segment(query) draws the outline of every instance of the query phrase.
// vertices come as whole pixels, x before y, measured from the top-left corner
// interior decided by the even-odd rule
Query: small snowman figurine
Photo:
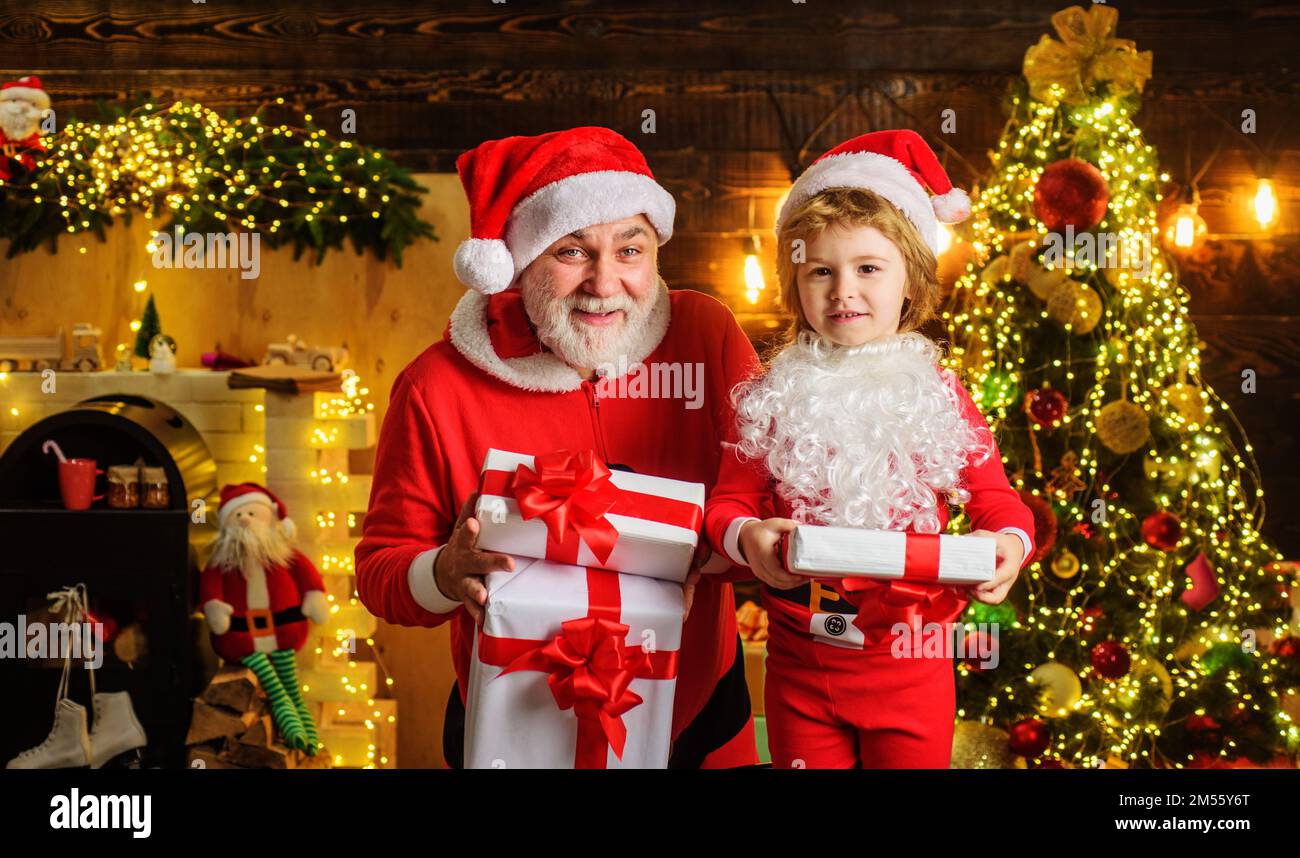
[[[168,375],[176,371],[175,357],[176,345],[172,337],[165,334],[157,334],[150,340],[149,349],[150,357],[149,366],[150,372],[163,375]]]

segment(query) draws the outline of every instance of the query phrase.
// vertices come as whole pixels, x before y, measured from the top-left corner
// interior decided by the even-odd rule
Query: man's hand
[[[478,550],[475,545],[480,526],[476,518],[471,515],[478,497],[477,493],[469,498],[462,509],[448,541],[438,553],[434,565],[435,583],[441,593],[448,598],[460,600],[476,624],[481,624],[483,607],[488,597],[483,577],[492,571],[514,571],[514,559],[507,554]]]
[[[801,586],[809,580],[805,577],[793,574],[785,570],[777,554],[779,541],[782,534],[791,531],[798,526],[798,521],[782,518],[770,518],[762,521],[751,520],[742,525],[738,538],[741,552],[758,578],[775,589],[786,590]]]
[[[993,580],[966,588],[970,598],[983,603],[993,605],[1000,604],[1005,598],[1018,576],[1021,564],[1024,558],[1024,543],[1015,533],[996,533],[985,530],[972,531],[969,535],[996,539],[997,564]]]

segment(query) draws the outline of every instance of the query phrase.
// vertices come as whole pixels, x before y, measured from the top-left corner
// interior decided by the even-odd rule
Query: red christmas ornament
[[[1131,665],[1131,658],[1127,650],[1121,643],[1114,641],[1103,641],[1092,648],[1090,657],[1091,665],[1098,674],[1109,679],[1117,679],[1128,673]]]
[[[982,629],[964,634],[962,662],[966,664],[971,671],[982,672],[998,662],[998,642]],[[985,664],[992,661],[992,665]]]
[[[1186,717],[1184,721],[1184,728],[1193,742],[1202,747],[1215,747],[1222,743],[1222,726],[1214,717],[1207,715],[1197,715],[1193,714]]]
[[[1085,636],[1093,634],[1098,630],[1099,624],[1103,616],[1103,612],[1101,608],[1096,606],[1092,606],[1085,609],[1082,613],[1080,622],[1081,630]]]
[[[1026,395],[1026,405],[1029,415],[1038,427],[1049,427],[1064,416],[1068,406],[1068,400],[1060,391],[1053,388],[1036,388],[1029,391]]]
[[[1300,639],[1290,635],[1276,640],[1273,647],[1273,654],[1281,658],[1293,660],[1300,660]]]
[[[1181,601],[1193,610],[1200,611],[1217,597],[1219,590],[1219,585],[1214,570],[1203,553],[1198,553],[1197,557],[1184,569],[1192,584],[1180,596]]]
[[[1163,551],[1173,551],[1181,538],[1181,521],[1177,516],[1167,511],[1162,510],[1153,513],[1145,518],[1141,527],[1142,536],[1147,543]]]
[[[1018,493],[1022,501],[1032,513],[1034,524],[1033,542],[1036,548],[1030,562],[1041,560],[1050,553],[1055,543],[1058,526],[1057,517],[1049,501],[1022,488]]]
[[[1100,222],[1106,213],[1109,196],[1106,180],[1095,166],[1079,159],[1065,159],[1048,165],[1036,185],[1034,197],[1035,216],[1052,232],[1062,232],[1070,225],[1077,232],[1090,230]]]
[[[1033,717],[1023,719],[1012,725],[1009,731],[1009,746],[1014,753],[1025,757],[1037,757],[1046,750],[1049,744],[1049,737],[1047,728],[1043,721]]]

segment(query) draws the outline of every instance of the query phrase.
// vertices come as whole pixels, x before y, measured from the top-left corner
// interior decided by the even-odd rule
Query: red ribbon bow
[[[621,716],[644,700],[628,688],[633,679],[651,672],[645,652],[638,647],[625,647],[623,641],[630,629],[627,625],[602,618],[589,616],[562,623],[562,632],[543,646],[522,653],[509,662],[500,675],[522,670],[535,670],[548,673],[548,685],[560,710],[573,709],[579,721],[579,746],[602,749],[608,744],[618,758],[622,758],[627,731]],[[588,741],[597,730],[600,738],[595,742]]]
[[[513,490],[524,520],[541,517],[546,524],[551,542],[560,545],[572,536],[580,537],[602,564],[607,563],[618,539],[618,531],[604,516],[620,499],[621,491],[610,479],[611,471],[591,450],[577,452],[561,451],[535,456],[533,470],[522,464],[517,467],[513,482]]]

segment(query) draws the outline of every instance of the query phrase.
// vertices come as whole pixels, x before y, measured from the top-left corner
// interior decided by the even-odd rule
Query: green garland
[[[243,118],[224,117],[194,102],[177,102],[161,109],[149,103],[102,123],[73,121],[43,141],[47,148],[31,171],[0,183],[0,237],[9,239],[8,257],[46,245],[55,251],[59,236],[91,231],[105,241],[106,227],[119,217],[129,223],[134,212],[158,222],[155,231],[168,233],[179,224],[186,232],[219,233],[254,230],[270,248],[293,243],[296,259],[311,248],[318,264],[330,248],[341,249],[347,238],[359,255],[368,249],[382,259],[390,255],[399,267],[403,250],[420,238],[437,239],[430,224],[418,217],[421,195],[427,191],[380,151],[329,138],[305,116],[305,127],[265,124],[259,113]]]

